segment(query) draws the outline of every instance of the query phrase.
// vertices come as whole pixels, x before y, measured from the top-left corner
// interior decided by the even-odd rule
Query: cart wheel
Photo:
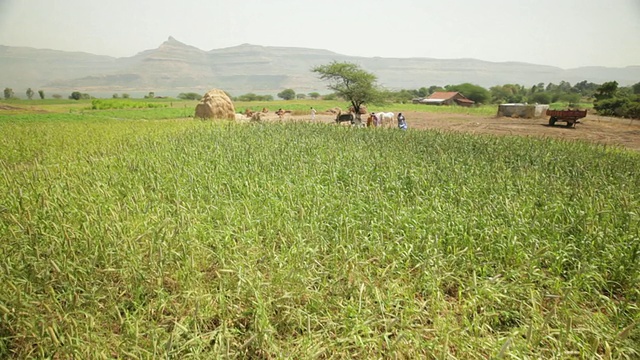
[[[558,120],[554,117],[551,117],[549,120],[549,124],[550,126],[554,126],[556,121]]]
[[[575,126],[575,122],[567,121],[566,127],[569,128],[573,127]]]

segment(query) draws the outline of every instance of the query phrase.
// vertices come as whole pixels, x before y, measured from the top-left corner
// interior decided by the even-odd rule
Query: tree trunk
[[[361,115],[358,109],[358,111],[355,115],[354,126],[361,127],[363,126],[362,119],[361,120]]]

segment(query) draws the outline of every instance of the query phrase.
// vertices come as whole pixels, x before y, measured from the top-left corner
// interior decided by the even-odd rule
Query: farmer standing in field
[[[397,122],[398,120],[398,128],[402,130],[407,130],[407,125],[406,120],[403,114],[402,113],[398,113]]]
[[[310,111],[311,115],[311,120],[314,121],[315,119],[316,111],[312,106]]]
[[[371,116],[373,124],[374,127],[378,127],[380,125],[379,122],[378,116],[374,113],[372,111]]]

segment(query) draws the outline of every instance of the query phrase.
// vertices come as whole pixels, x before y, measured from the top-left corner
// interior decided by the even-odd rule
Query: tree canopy
[[[202,95],[199,94],[194,92],[190,92],[186,93],[180,93],[178,96],[179,99],[188,100],[198,100],[202,98]]]
[[[360,108],[363,104],[373,102],[377,100],[380,93],[376,86],[377,76],[362,69],[356,64],[345,62],[338,62],[334,61],[329,64],[314,67],[312,71],[320,75],[320,79],[330,81],[328,88],[334,91],[336,95],[349,101],[353,107],[357,118],[360,119]]]
[[[14,97],[14,93],[13,89],[7,87],[7,88],[4,89],[4,98],[7,99],[12,99]]]
[[[468,83],[465,83],[457,85],[449,85],[445,87],[447,91],[456,91],[461,93],[467,98],[477,103],[486,103],[491,97],[491,93],[483,87],[476,85]]]
[[[296,96],[296,94],[294,90],[292,89],[286,89],[276,95],[279,97],[285,100],[291,100],[295,98]]]

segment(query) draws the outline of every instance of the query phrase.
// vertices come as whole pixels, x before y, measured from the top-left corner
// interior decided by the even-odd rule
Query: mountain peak
[[[178,51],[176,50],[182,51],[199,52],[203,52],[203,51],[193,46],[184,43],[178,40],[171,36],[169,36],[167,40],[162,43],[157,50],[164,51]]]
[[[163,44],[172,45],[187,45],[175,39],[174,37],[170,36],[168,38]]]

